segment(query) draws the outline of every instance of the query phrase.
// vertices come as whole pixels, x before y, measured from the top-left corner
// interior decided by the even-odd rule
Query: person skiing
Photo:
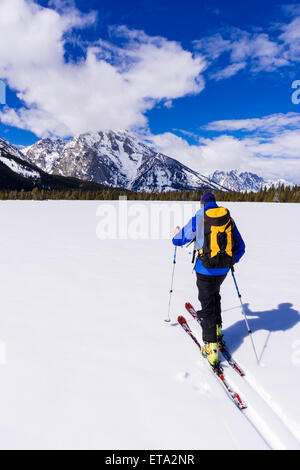
[[[197,279],[198,297],[202,309],[196,313],[201,322],[204,346],[202,348],[202,353],[214,368],[218,363],[218,346],[222,341],[222,327],[221,304],[220,288],[231,267],[241,259],[245,252],[245,244],[228,210],[217,205],[215,197],[211,192],[205,192],[201,199],[201,208],[183,228],[176,227],[172,241],[175,246],[181,246],[194,241],[194,253],[198,252],[197,260],[194,267]]]

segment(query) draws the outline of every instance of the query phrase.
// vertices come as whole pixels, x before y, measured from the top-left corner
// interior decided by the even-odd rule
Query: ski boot
[[[213,368],[219,366],[218,353],[218,345],[217,343],[213,343],[205,342],[201,349],[202,354],[208,361]]]

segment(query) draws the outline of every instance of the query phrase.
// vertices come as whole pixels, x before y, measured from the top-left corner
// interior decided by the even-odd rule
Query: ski
[[[241,376],[245,376],[245,374],[241,367],[239,365],[233,358],[227,348],[222,338],[218,343],[218,348],[221,353],[230,366]],[[191,304],[187,302],[185,305],[186,310],[190,313],[193,318],[201,325],[201,321],[198,317],[196,312],[194,308]]]
[[[238,408],[241,410],[248,408],[239,395],[239,394],[232,390],[230,386],[226,380],[224,376],[223,370],[219,362],[215,367],[210,364],[209,361],[202,356],[205,361],[209,367],[210,371],[212,372],[219,382],[224,388],[227,394]],[[186,320],[183,316],[178,316],[178,322],[186,333],[187,333],[199,348],[201,352],[201,345],[197,338],[189,326]]]

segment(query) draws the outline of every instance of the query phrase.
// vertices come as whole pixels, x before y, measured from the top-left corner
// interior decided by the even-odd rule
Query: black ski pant
[[[200,318],[203,332],[203,341],[210,342],[217,342],[216,325],[222,325],[221,308],[221,303],[220,288],[227,274],[214,276],[200,274],[196,272],[197,276],[198,297],[201,304],[202,309],[197,312],[198,317]]]

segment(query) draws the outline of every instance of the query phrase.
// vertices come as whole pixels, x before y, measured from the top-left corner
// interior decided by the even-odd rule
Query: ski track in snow
[[[250,374],[245,365],[240,364],[246,375],[243,377],[238,376],[228,364],[221,353],[219,353],[224,369],[225,376],[233,390],[239,393],[242,399],[246,403],[247,408],[241,412],[246,418],[270,449],[279,450],[297,449],[300,450],[300,443],[288,420],[286,420],[282,410],[278,409],[278,405],[272,402],[272,398],[256,382],[254,377]],[[196,337],[201,342],[202,340],[197,321],[188,316],[188,323]]]
[[[247,387],[243,387],[249,404],[253,399],[253,404],[245,413],[257,428],[267,442],[270,444],[271,448],[281,450],[296,449],[300,450],[300,446],[299,435],[276,402],[273,402],[272,397],[257,383],[252,375],[248,371],[245,377],[245,381],[248,386],[248,391],[245,391]],[[260,407],[263,411],[262,415],[259,414],[258,407],[258,402],[260,402]],[[254,398],[249,399],[251,394]]]
[[[245,377],[241,378],[230,378],[233,387],[237,389],[246,402],[248,408],[242,412],[262,437],[264,441],[268,444],[271,449],[280,450],[296,449],[300,450],[300,443],[293,431],[290,427],[288,422],[284,420],[282,414],[277,412],[276,407],[272,405],[272,402],[268,402],[265,398],[265,394],[260,387],[251,379],[251,375],[245,366]]]

